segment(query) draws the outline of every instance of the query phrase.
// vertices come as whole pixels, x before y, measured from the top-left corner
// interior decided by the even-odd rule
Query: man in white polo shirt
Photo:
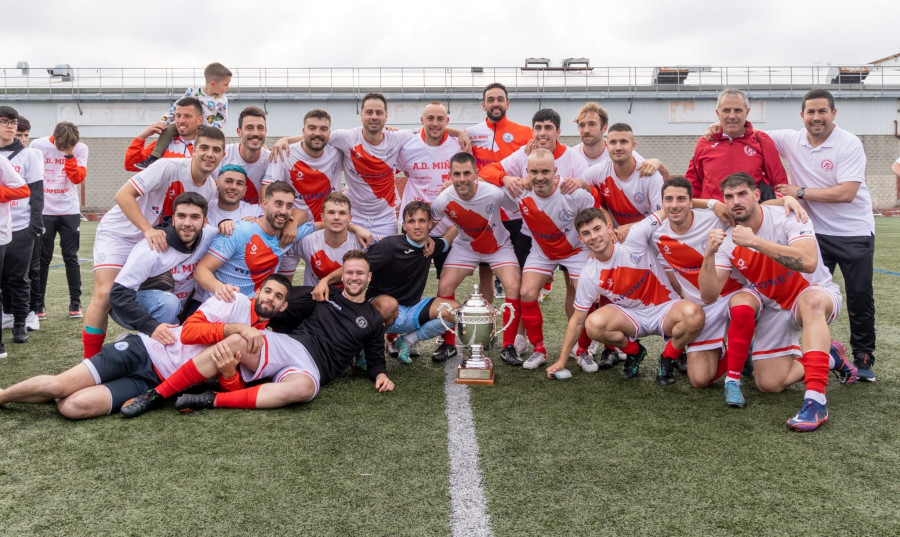
[[[833,273],[836,265],[840,267],[845,281],[851,337],[850,341],[859,380],[874,382],[876,378],[873,371],[875,339],[875,310],[873,288],[874,224],[871,198],[865,181],[866,157],[862,144],[856,136],[838,127],[834,122],[836,111],[832,94],[826,90],[814,89],[803,97],[801,114],[806,130],[782,130],[768,131],[782,157],[787,160],[791,173],[791,184],[777,185],[777,190],[783,195],[793,196],[800,200],[814,225],[824,264]]]

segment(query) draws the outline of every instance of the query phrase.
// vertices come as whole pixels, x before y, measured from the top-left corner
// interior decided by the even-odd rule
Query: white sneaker
[[[419,347],[418,348],[419,343],[417,340],[417,342],[411,345],[409,345],[409,353],[411,357],[418,357],[420,356],[420,352]]]
[[[588,348],[588,353],[592,356],[596,356],[600,346],[600,344],[598,341],[594,341],[592,340]]]
[[[14,322],[14,318],[13,314],[2,313],[2,329],[9,329],[13,328]]]
[[[517,353],[521,356],[525,354],[529,346],[529,342],[526,336],[521,334],[517,334],[515,338],[514,345]]]
[[[588,373],[593,373],[597,372],[599,368],[597,363],[595,362],[590,354],[585,353],[580,355],[576,357],[576,362],[581,368],[583,372]]]
[[[40,329],[40,323],[38,317],[34,311],[30,311],[27,316],[25,321],[26,329],[32,331],[36,331]]]
[[[532,354],[522,365],[523,369],[530,369],[528,370],[536,369],[547,362],[547,359],[544,353],[538,352],[533,352]]]

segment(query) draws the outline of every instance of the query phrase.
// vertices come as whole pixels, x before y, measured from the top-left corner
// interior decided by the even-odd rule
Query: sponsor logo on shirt
[[[512,133],[507,132],[502,135],[502,138],[505,143],[510,143],[513,141],[514,137]]]
[[[356,323],[359,327],[364,329],[368,327],[368,323],[366,319],[362,316],[358,316],[355,320]]]
[[[749,146],[744,146],[744,151],[746,155],[752,157],[756,155],[756,150]]]

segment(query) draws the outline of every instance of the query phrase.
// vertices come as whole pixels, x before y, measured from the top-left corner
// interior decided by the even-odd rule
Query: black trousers
[[[876,317],[873,290],[874,235],[847,237],[816,234],[824,263],[832,274],[838,266],[844,278],[850,329],[850,342],[854,356],[865,353],[874,354],[876,335]]]
[[[19,324],[24,323],[30,308],[31,283],[29,273],[32,255],[35,243],[35,234],[28,228],[12,232],[12,241],[7,245],[0,275],[0,282],[2,282],[2,295],[3,311],[14,314],[14,323]]]
[[[42,247],[42,241],[41,237],[35,237],[31,257],[29,268],[30,292],[30,306],[29,311],[33,311],[37,312],[44,308],[43,295],[43,288],[41,284],[40,269],[40,258]]]
[[[73,215],[43,215],[43,223],[45,232],[42,238],[40,265],[41,298],[45,297],[48,275],[53,253],[57,233],[59,234],[61,251],[64,263],[69,290],[70,301],[80,301],[81,295],[81,277],[78,259],[78,252],[80,245],[80,214]]]

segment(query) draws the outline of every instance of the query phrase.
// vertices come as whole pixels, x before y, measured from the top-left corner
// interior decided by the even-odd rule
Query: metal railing
[[[710,67],[683,66],[655,67],[531,68],[514,67],[328,68],[236,68],[229,93],[234,98],[290,99],[355,98],[369,91],[410,98],[449,97],[480,98],[483,87],[494,81],[505,83],[512,95],[543,98],[622,97],[668,98],[675,96],[712,96],[725,87],[738,87],[758,96],[793,96],[814,87],[827,87],[838,97],[857,97],[900,96],[900,66],[882,67],[864,65],[839,68],[828,66]],[[5,68],[2,72],[2,93],[6,99],[169,100],[182,94],[186,88],[203,85],[203,68],[76,68],[58,66],[51,68]]]

